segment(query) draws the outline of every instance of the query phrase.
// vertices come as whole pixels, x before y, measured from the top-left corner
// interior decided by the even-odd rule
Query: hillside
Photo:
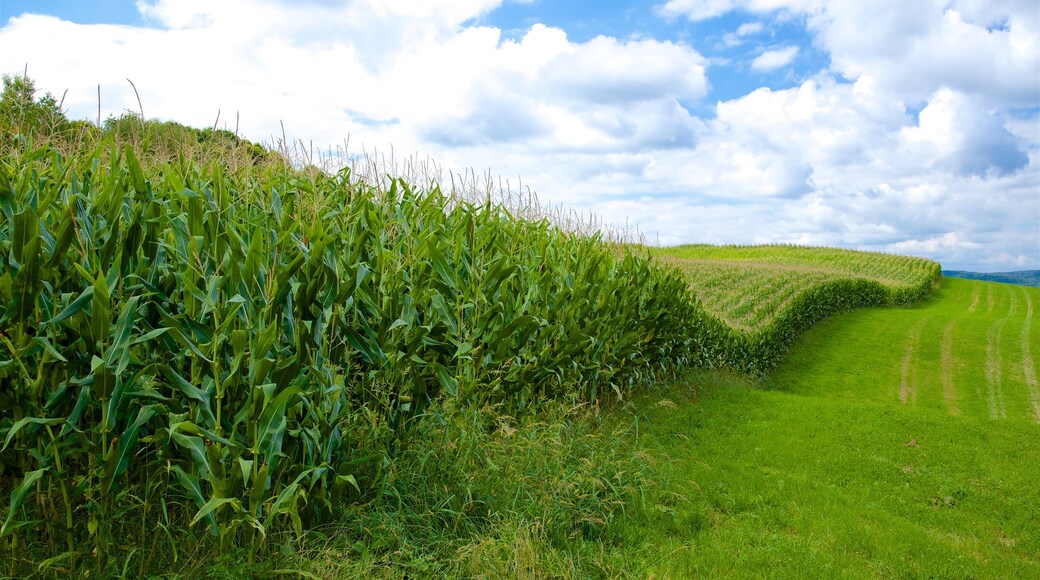
[[[1035,287],[1040,287],[1040,270],[1027,270],[1010,272],[992,273],[985,273],[950,270],[944,270],[943,275],[948,277],[1013,284]]]

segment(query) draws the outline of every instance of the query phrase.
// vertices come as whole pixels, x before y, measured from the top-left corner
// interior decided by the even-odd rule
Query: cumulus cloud
[[[764,52],[754,59],[751,64],[751,68],[756,71],[767,72],[786,67],[794,61],[799,52],[799,48],[795,46],[780,49],[770,50]]]
[[[1013,103],[1017,106],[1036,106],[1040,81],[1040,7],[1033,0],[922,0],[910,3],[899,0],[878,0],[870,2],[855,0],[670,0],[657,9],[664,15],[701,21],[735,11],[764,15],[780,13],[805,18],[817,44],[830,54],[833,71],[853,80],[867,74],[909,99],[921,99],[942,86],[991,99],[996,103]]]
[[[25,64],[41,88],[66,96],[65,105],[73,118],[95,118],[99,83],[104,115],[138,107],[127,77],[139,88],[146,115],[201,126],[239,122],[242,135],[268,141],[285,124],[291,134],[321,144],[343,142],[429,155],[450,170],[474,167],[521,178],[549,202],[597,212],[607,223],[636,224],[661,243],[701,242],[724,243],[794,242],[913,253],[941,259],[946,267],[995,270],[1040,265],[1040,60],[1040,9],[1033,1],[932,0],[910,3],[882,0],[867,5],[851,0],[670,0],[656,10],[670,19],[706,20],[737,9],[755,17],[723,38],[732,47],[772,28],[778,19],[804,25],[816,50],[828,56],[826,68],[783,86],[757,89],[711,106],[709,75],[728,65],[707,59],[687,42],[601,36],[577,43],[561,28],[535,24],[508,39],[481,18],[504,0],[354,1],[141,0],[137,5],[149,26],[80,25],[45,16],[15,16],[0,31],[0,70],[19,73]],[[750,68],[765,72],[789,66],[801,53],[794,45],[765,49]]]
[[[918,124],[900,129],[901,148],[924,163],[965,176],[1007,175],[1024,168],[1029,162],[1028,156],[1016,138],[998,117],[978,108],[968,97],[943,87],[932,95],[927,106],[920,112]]]

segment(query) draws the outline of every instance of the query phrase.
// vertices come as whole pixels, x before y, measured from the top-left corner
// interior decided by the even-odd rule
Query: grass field
[[[641,576],[676,577],[706,574],[734,577],[988,577],[1021,578],[1040,576],[1040,457],[1036,391],[1039,291],[1023,287],[947,279],[933,298],[913,307],[867,309],[829,319],[803,337],[772,376],[759,386],[742,377],[710,372],[695,378],[663,404],[646,403],[641,443],[661,468],[661,487],[651,494],[644,520],[627,531],[640,563],[634,572]]]

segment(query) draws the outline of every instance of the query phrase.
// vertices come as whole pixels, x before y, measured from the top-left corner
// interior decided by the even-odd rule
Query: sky
[[[948,269],[991,271],[1040,269],[1040,5],[1034,0],[604,0],[598,2],[539,0],[0,0],[0,73],[28,73],[40,89],[62,99],[69,118],[96,120],[100,85],[102,117],[143,108],[145,116],[201,127],[217,125],[270,145],[285,135],[315,146],[434,160],[442,170],[489,172],[537,191],[540,202],[592,213],[608,224],[636,226],[654,243],[795,243],[909,254],[937,259]]]

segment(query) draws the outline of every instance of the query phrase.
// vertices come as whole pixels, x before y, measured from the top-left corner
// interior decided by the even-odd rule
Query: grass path
[[[1039,329],[1034,320],[1040,290],[948,279],[931,299],[915,307],[867,309],[832,318],[805,334],[774,374],[761,385],[725,373],[703,372],[668,394],[668,403],[642,404],[639,440],[660,473],[661,487],[645,491],[643,512],[618,538],[618,558],[628,558],[639,577],[951,577],[1040,577],[1040,455],[1035,372]],[[903,384],[915,388],[917,405],[903,404]],[[991,395],[1002,412],[991,413]]]

